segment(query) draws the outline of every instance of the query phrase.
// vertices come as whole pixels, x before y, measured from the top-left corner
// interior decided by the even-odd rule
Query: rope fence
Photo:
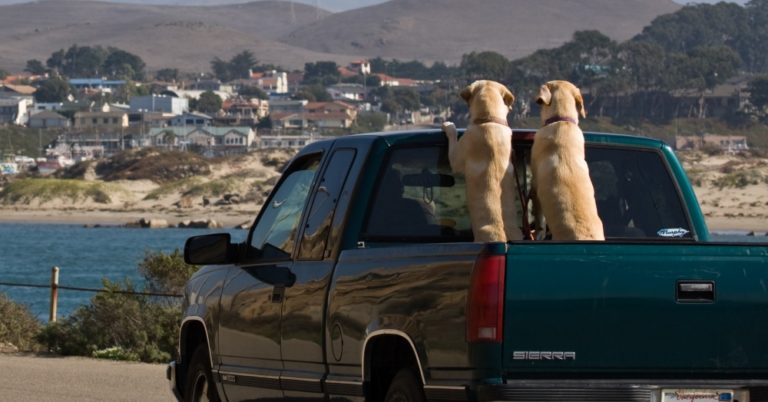
[[[51,296],[49,321],[54,323],[57,319],[58,289],[84,292],[99,293],[108,293],[158,297],[166,297],[181,298],[183,295],[177,294],[146,292],[139,292],[119,290],[114,290],[91,288],[68,286],[59,285],[59,267],[54,266],[52,269],[50,284],[46,285],[8,282],[0,281],[0,286],[51,289]]]

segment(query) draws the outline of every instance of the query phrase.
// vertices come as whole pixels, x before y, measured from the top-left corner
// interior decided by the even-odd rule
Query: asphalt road
[[[174,401],[165,377],[165,365],[121,362],[73,357],[46,357],[10,354],[0,354],[0,400],[20,402],[49,402],[126,401],[169,402]]]

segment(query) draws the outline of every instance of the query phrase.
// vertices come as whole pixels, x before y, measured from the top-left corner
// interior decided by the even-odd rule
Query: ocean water
[[[60,268],[60,286],[67,286],[101,289],[103,277],[113,281],[122,281],[128,277],[141,290],[143,281],[138,271],[138,265],[148,251],[171,253],[176,248],[183,250],[185,239],[191,236],[225,231],[231,233],[233,241],[238,242],[246,239],[247,231],[231,229],[134,229],[115,227],[87,228],[80,225],[50,224],[0,224],[0,282],[42,285],[50,285],[51,267],[56,266]],[[0,293],[4,293],[14,300],[28,306],[33,313],[44,322],[49,318],[50,289],[20,287],[0,285]],[[64,318],[80,306],[88,304],[94,293],[61,289],[59,293],[58,316]],[[747,236],[745,232],[725,232],[713,235],[715,241],[758,242],[768,242],[768,236]]]
[[[59,286],[68,286],[101,289],[103,278],[121,282],[128,277],[138,290],[143,288],[143,280],[137,267],[147,252],[171,252],[175,249],[183,250],[185,240],[191,236],[225,231],[231,233],[233,241],[244,241],[248,231],[231,229],[135,229],[116,227],[87,228],[80,225],[54,224],[0,224],[0,282],[45,285],[50,285],[52,266],[60,267]],[[47,321],[49,315],[50,289],[30,288],[0,285],[0,291],[12,299],[28,306],[32,312],[43,321]],[[77,307],[87,304],[96,293],[59,289],[58,314],[60,318],[71,314]]]

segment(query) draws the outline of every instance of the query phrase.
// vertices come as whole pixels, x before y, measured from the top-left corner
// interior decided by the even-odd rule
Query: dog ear
[[[544,105],[549,106],[551,102],[551,97],[552,95],[548,85],[545,84],[540,87],[539,93],[536,100],[536,103],[540,105]]]
[[[510,90],[506,87],[502,87],[502,97],[504,101],[505,104],[511,109],[515,100],[515,97]]]
[[[470,99],[475,86],[474,82],[463,89],[460,93],[461,98],[463,98],[468,103]]]
[[[578,89],[576,89],[574,94],[574,98],[576,102],[576,106],[579,113],[582,118],[586,118],[586,111],[584,105],[583,97]]]

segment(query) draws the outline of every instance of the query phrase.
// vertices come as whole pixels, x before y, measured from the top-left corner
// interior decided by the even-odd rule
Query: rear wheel
[[[424,402],[425,399],[422,387],[420,381],[413,370],[409,368],[405,368],[398,371],[394,377],[387,391],[385,402]]]
[[[207,345],[203,343],[197,347],[190,360],[185,386],[185,391],[184,398],[185,402],[220,402],[213,378]]]

